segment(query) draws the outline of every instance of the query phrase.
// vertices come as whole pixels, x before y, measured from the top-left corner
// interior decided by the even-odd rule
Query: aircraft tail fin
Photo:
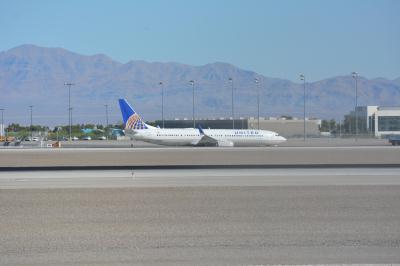
[[[119,104],[123,119],[125,125],[125,129],[139,130],[140,129],[148,129],[150,126],[145,123],[141,118],[134,110],[125,99],[119,99]]]

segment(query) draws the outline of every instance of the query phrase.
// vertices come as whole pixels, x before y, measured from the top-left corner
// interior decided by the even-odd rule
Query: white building
[[[358,126],[361,131],[365,130],[378,137],[396,134],[400,134],[400,107],[390,107],[368,106],[361,106],[356,108],[357,114],[359,122],[360,122]],[[354,114],[354,110],[351,114],[353,116]]]
[[[374,128],[375,136],[382,136],[394,134],[400,134],[400,107],[378,107],[376,112],[373,115],[373,119],[371,119],[374,123]]]

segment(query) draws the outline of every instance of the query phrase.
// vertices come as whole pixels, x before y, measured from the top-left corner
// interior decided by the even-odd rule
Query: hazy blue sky
[[[219,61],[231,63],[245,69],[252,70],[267,76],[297,80],[298,72],[304,72],[309,80],[313,81],[337,75],[347,74],[354,70],[369,78],[381,77],[396,78],[400,76],[400,0],[344,0],[326,1],[320,0],[264,1],[205,0],[191,1],[187,0],[139,1],[92,1],[74,0],[58,1],[54,0],[42,1],[0,0],[0,50],[4,51],[16,46],[27,43],[51,47],[62,47],[75,52],[90,55],[102,52],[119,61],[140,60],[165,62],[172,61],[194,65],[199,65]]]

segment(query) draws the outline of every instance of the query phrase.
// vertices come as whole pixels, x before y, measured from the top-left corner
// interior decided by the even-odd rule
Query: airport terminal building
[[[304,134],[304,119],[299,119],[293,118],[295,119],[273,118],[266,119],[264,118],[260,118],[260,129],[265,130],[269,130],[277,132],[281,135],[285,137],[302,137]],[[306,135],[309,137],[316,137],[320,135],[321,120],[317,119],[307,119],[307,117],[305,121],[306,127]],[[258,129],[258,118],[251,118],[248,121],[250,128]]]
[[[400,134],[400,107],[390,107],[368,106],[360,106],[356,108],[358,120],[358,127],[361,132],[366,132],[377,137],[384,137],[390,135]],[[354,117],[356,113],[352,111],[349,116]]]

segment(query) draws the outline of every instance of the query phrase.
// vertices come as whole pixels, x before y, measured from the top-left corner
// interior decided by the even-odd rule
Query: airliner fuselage
[[[132,136],[137,140],[140,140],[156,144],[175,146],[260,146],[277,145],[287,140],[283,137],[274,132],[263,130],[241,129],[234,130],[226,129],[203,129],[204,134],[198,129],[191,128],[181,129],[167,129],[155,128],[156,129],[133,130],[126,130],[126,134]]]

